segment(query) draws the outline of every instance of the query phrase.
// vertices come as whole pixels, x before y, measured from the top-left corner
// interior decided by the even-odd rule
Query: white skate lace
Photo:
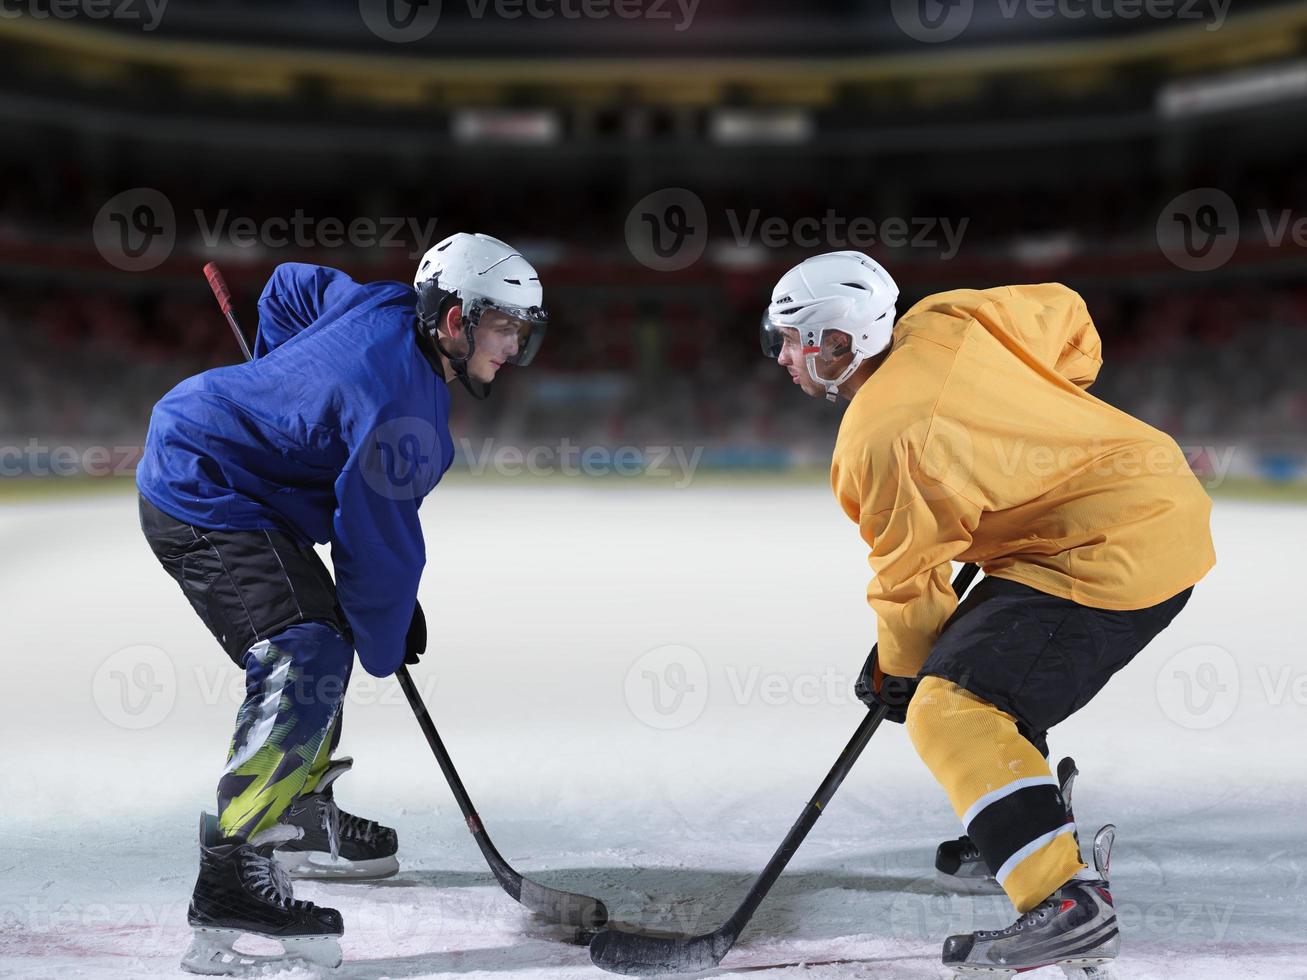
[[[327,834],[330,853],[333,859],[339,857],[339,844],[342,834],[347,839],[370,845],[380,826],[374,821],[364,819],[340,810],[332,798],[328,797],[323,800],[321,816],[321,826]]]
[[[288,875],[272,857],[263,855],[251,848],[243,850],[242,859],[248,883],[260,897],[284,908],[300,907],[306,904],[293,898],[292,885]]]
[[[981,930],[976,933],[978,938],[991,939],[1009,936],[1022,931],[1025,927],[1045,920],[1053,913],[1060,903],[1058,899],[1049,899],[1022,915],[1011,925],[1003,929],[989,931]]]

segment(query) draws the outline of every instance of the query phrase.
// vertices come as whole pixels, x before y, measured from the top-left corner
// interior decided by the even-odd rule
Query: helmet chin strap
[[[417,333],[420,349],[430,365],[440,377],[444,379],[444,367],[437,354],[447,360],[455,375],[472,397],[478,400],[485,400],[490,392],[492,383],[482,383],[470,378],[467,372],[468,364],[475,351],[475,340],[473,331],[465,327],[464,331],[468,345],[467,353],[461,357],[453,355],[444,347],[439,335],[438,328],[447,307],[442,302],[440,315],[431,318],[419,312],[417,323]]]
[[[864,360],[863,354],[855,354],[849,366],[836,378],[832,380],[826,379],[819,375],[816,365],[818,350],[805,351],[805,361],[809,375],[815,382],[823,386],[826,391],[826,400],[832,402],[836,401],[838,393],[838,388],[848,380]]]
[[[454,371],[455,375],[472,397],[478,400],[485,400],[489,395],[491,388],[491,383],[483,383],[470,378],[467,369],[472,352],[471,347],[471,339],[469,336],[469,352],[465,357],[457,358],[449,354],[437,339],[436,346],[439,351],[449,362]]]

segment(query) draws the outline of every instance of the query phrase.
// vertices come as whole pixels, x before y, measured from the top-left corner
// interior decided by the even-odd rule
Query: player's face
[[[468,364],[468,374],[472,379],[484,383],[493,381],[500,368],[511,358],[517,355],[526,339],[526,331],[530,329],[521,320],[494,309],[487,309],[482,314],[475,329],[475,347],[473,355]]]
[[[798,385],[804,393],[812,397],[824,398],[826,393],[824,388],[812,379],[803,356],[802,347],[797,330],[787,328],[782,330],[783,342],[777,361],[789,374],[794,384]]]

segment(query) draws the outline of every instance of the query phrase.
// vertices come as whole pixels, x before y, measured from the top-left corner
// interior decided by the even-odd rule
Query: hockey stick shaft
[[[589,929],[601,928],[607,921],[607,909],[599,900],[542,886],[517,873],[501,856],[487,834],[406,666],[401,664],[396,672],[396,677],[459,806],[468,827],[498,882],[512,898],[540,914],[552,917],[563,923]],[[212,291],[234,334],[247,362],[254,359],[235,314],[230,291],[218,266],[213,262],[206,264],[203,271]]]
[[[738,933],[747,922],[808,834],[844,780],[886,715],[888,709],[881,704],[864,717],[802,814],[762,872],[742,904],[723,928]],[[961,568],[953,583],[954,590],[959,596],[967,590],[978,571],[978,566],[968,563]]]
[[[499,884],[515,900],[539,914],[562,924],[589,930],[602,928],[608,921],[607,907],[600,901],[591,897],[542,886],[514,870],[498,851],[487,833],[406,666],[402,665],[395,671],[399,684],[464,817],[467,826]]]
[[[740,906],[717,931],[693,937],[648,936],[609,929],[600,932],[590,945],[591,958],[596,965],[612,972],[636,975],[701,972],[715,967],[727,953],[813,827],[886,715],[887,707],[881,705],[867,713],[808,804],[754,883]],[[955,593],[961,598],[980,569],[973,563],[966,563],[951,583]]]

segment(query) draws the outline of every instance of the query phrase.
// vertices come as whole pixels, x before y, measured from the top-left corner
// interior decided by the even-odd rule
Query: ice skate
[[[317,791],[302,797],[291,804],[282,819],[287,824],[302,829],[302,836],[282,844],[273,854],[286,873],[297,878],[326,878],[344,880],[366,880],[388,877],[398,872],[397,837],[395,830],[340,810],[333,798],[332,783],[352,767],[352,759],[346,758],[332,762],[319,782]]]
[[[278,824],[246,840],[218,838],[217,818],[204,813],[201,819],[201,866],[187,918],[194,931],[192,943],[180,962],[184,970],[197,974],[227,976],[255,976],[262,972],[298,966],[335,968],[342,960],[338,939],[344,931],[340,912],[293,899],[290,883],[271,855],[274,848],[299,834],[298,828]],[[258,936],[281,943],[282,954],[260,954],[237,951],[236,944],[244,936]]]
[[[1108,824],[1097,833],[1094,845],[1094,859],[1097,876],[1075,877],[1037,906],[1022,915],[1006,929],[951,936],[944,943],[943,962],[959,980],[974,980],[978,977],[1006,977],[1047,966],[1059,966],[1070,980],[1110,980],[1109,966],[1118,955],[1120,943],[1117,921],[1108,883],[1110,852],[1116,829]]]
[[[958,838],[941,843],[937,849],[935,861],[938,881],[951,891],[973,894],[1001,894],[1003,890],[990,871],[978,849],[970,837],[965,834]],[[1073,821],[1071,796],[1074,780],[1078,772],[1072,758],[1066,757],[1058,764],[1058,780],[1067,810],[1068,820]]]

